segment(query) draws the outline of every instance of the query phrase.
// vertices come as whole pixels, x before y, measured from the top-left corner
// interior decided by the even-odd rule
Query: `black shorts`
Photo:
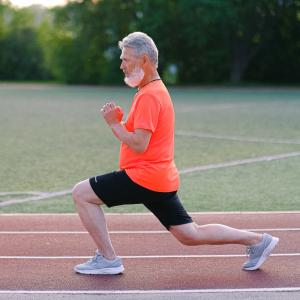
[[[133,182],[128,176],[125,171],[118,171],[90,178],[89,181],[93,190],[100,199],[109,207],[127,204],[142,204],[150,210],[168,230],[173,225],[180,225],[194,222],[188,214],[182,205],[177,195],[177,191],[171,192],[156,192],[145,188]]]

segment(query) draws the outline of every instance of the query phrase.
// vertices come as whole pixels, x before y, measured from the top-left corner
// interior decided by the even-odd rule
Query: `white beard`
[[[140,67],[135,67],[134,69],[129,76],[124,78],[124,80],[127,85],[131,87],[137,87],[143,79],[145,74],[144,73],[143,69],[139,68]]]

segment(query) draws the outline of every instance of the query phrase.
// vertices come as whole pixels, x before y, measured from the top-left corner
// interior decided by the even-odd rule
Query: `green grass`
[[[100,117],[99,109],[106,100],[115,100],[127,113],[135,90],[124,87],[77,87],[56,85],[20,84],[0,84],[0,117],[1,137],[0,192],[25,192],[32,191],[51,192],[69,189],[77,182],[88,177],[116,169],[119,146],[118,142]],[[238,136],[251,138],[296,140],[300,142],[300,89],[292,88],[276,89],[270,88],[170,88],[176,112],[176,130],[181,130],[227,136]],[[277,210],[299,210],[300,204],[299,170],[300,164],[299,157],[284,160],[260,163],[230,168],[212,170],[182,175],[181,182],[180,197],[189,211]],[[181,136],[176,135],[175,160],[179,169],[200,165],[204,165],[254,157],[300,151],[300,145],[265,143],[254,143]],[[74,208],[70,195],[36,202],[31,202],[0,208],[2,212],[74,212]],[[146,211],[141,205],[115,208],[107,211],[122,212]],[[1,195],[0,202],[10,199]]]
[[[298,183],[300,174],[300,158],[291,158],[291,159],[271,162],[265,162],[257,164],[208,171],[200,173],[188,174],[182,180],[182,189],[180,195],[188,210],[195,211],[261,211],[268,210],[272,211],[281,210],[299,210],[299,203],[300,187]]]

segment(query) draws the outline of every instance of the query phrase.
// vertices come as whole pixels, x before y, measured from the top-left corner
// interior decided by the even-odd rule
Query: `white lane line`
[[[52,234],[56,235],[71,234],[77,235],[78,234],[88,234],[88,232],[86,231],[0,231],[0,235],[27,235]],[[164,230],[124,230],[120,231],[109,231],[110,234],[170,234],[168,231]],[[300,231],[300,228],[271,228],[251,229],[244,228],[240,230],[245,230],[255,232],[277,232]]]
[[[41,191],[40,195],[38,195],[21,199],[13,199],[5,201],[0,202],[0,207],[10,206],[11,205],[23,203],[31,201],[38,201],[53,198],[55,197],[67,195],[71,193],[71,190],[63,190],[63,191],[47,193],[42,193]]]
[[[222,163],[206,165],[202,166],[197,166],[184,169],[179,171],[180,174],[186,174],[194,172],[211,170],[212,169],[216,169],[232,167],[243,165],[256,163],[261,162],[267,162],[277,160],[286,159],[288,158],[300,156],[300,152],[292,152],[290,153],[285,153],[277,155],[265,156],[259,157],[240,160],[226,162]]]
[[[241,142],[263,143],[282,144],[289,144],[300,145],[300,141],[299,140],[295,140],[287,139],[289,140],[283,139],[266,139],[254,137],[231,136],[223,135],[209,134],[186,131],[179,130],[174,133],[178,136],[194,137],[199,138],[205,138],[212,139],[225,140]]]
[[[100,295],[107,294],[180,294],[211,293],[247,293],[254,292],[252,293],[273,292],[296,292],[300,291],[300,286],[298,287],[287,287],[265,288],[255,288],[221,289],[184,289],[174,290],[170,289],[162,290],[0,290],[0,294],[64,294],[81,295],[96,294]]]
[[[247,255],[245,254],[229,254],[219,255],[215,254],[217,255],[150,255],[144,256],[146,255],[134,256],[121,256],[122,258],[127,259],[155,259],[176,258],[182,258],[186,259],[193,258],[243,258]],[[90,256],[0,256],[0,261],[1,259],[6,260],[12,259],[27,260],[58,260],[81,259],[88,259],[92,257]],[[275,254],[271,254],[270,256],[275,257],[300,257],[300,253],[279,253]]]
[[[26,192],[0,192],[0,196],[10,196],[25,195],[44,195],[48,193],[40,192],[34,192],[28,191]]]

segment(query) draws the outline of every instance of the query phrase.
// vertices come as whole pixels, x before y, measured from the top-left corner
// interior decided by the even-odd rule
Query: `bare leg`
[[[77,209],[80,218],[84,226],[91,236],[102,255],[107,259],[112,260],[116,258],[116,255],[111,242],[108,231],[107,226],[106,219],[103,211],[101,207],[100,207],[103,203],[93,191],[90,185],[89,180],[85,180],[85,181],[78,183],[74,188],[72,193],[73,199]]]
[[[175,226],[171,226],[170,231],[180,242],[186,245],[200,245],[207,244],[211,245],[234,244],[240,244],[248,246],[256,244],[260,242],[263,235],[243,230],[240,230],[223,225],[219,224],[211,224],[200,226],[195,223],[186,224]]]

